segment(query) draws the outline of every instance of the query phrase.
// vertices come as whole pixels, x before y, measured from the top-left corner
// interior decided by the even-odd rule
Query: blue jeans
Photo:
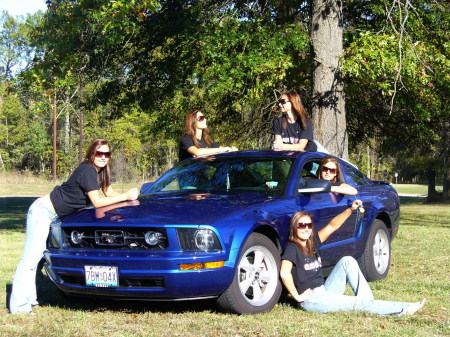
[[[386,315],[393,314],[400,315],[412,304],[410,303],[374,300],[372,292],[360,269],[356,260],[353,257],[347,256],[341,259],[336,265],[323,286],[313,289],[308,299],[301,303],[301,306],[304,310],[325,313],[339,311],[365,311],[382,315]],[[356,296],[351,296],[343,295],[348,282],[353,291]]]
[[[15,273],[10,301],[10,311],[12,314],[21,313],[26,313],[31,311],[32,305],[37,305],[36,284],[36,272],[38,264],[41,259],[46,248],[46,242],[49,232],[50,225],[59,218],[58,216],[44,204],[42,198],[39,198],[31,205],[28,211],[27,218],[26,238],[22,256]]]

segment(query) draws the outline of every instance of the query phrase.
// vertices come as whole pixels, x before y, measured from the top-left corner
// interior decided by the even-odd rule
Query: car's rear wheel
[[[361,270],[368,281],[374,281],[384,279],[387,275],[389,270],[391,254],[390,239],[389,231],[381,220],[375,219],[372,225],[366,245],[365,250],[359,261],[360,262]]]
[[[246,242],[241,252],[233,281],[229,288],[218,299],[218,303],[223,310],[241,314],[253,314],[265,312],[271,310],[279,300],[281,292],[281,285],[278,273],[280,266],[280,254],[273,242],[264,235],[257,233],[253,233]]]

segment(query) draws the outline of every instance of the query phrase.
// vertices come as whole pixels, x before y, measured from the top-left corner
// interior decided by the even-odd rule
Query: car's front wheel
[[[271,310],[279,300],[281,292],[281,284],[278,273],[280,266],[280,253],[272,241],[262,234],[257,233],[253,233],[246,242],[241,252],[233,281],[229,288],[218,298],[218,303],[223,310],[241,314],[253,314],[265,312]]]
[[[359,261],[360,262],[361,270],[368,281],[374,281],[384,279],[388,273],[390,265],[391,252],[390,243],[390,236],[385,224],[380,219],[375,219],[372,225],[366,245],[365,250]]]

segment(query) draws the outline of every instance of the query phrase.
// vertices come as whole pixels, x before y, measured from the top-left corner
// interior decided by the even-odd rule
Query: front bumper
[[[50,278],[62,292],[81,296],[86,295],[113,298],[120,298],[166,300],[201,298],[216,296],[226,291],[232,282],[235,272],[234,264],[227,262],[228,256],[222,252],[216,253],[198,253],[194,254],[169,252],[155,254],[140,252],[90,251],[76,252],[67,252],[57,249],[51,249],[43,253],[46,261],[45,268]],[[91,286],[86,286],[84,265],[113,266],[118,267],[119,287],[107,288]],[[205,262],[225,261],[225,265],[221,268],[211,269],[187,270],[182,271],[178,268],[180,264]]]

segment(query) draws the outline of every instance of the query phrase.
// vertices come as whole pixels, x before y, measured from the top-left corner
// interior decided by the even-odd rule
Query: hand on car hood
[[[271,200],[271,198],[262,194],[256,193],[244,193],[242,191],[238,193],[219,194],[211,193],[185,193],[185,192],[166,194],[158,194],[148,195],[140,199],[138,204],[128,205],[124,203],[119,203],[109,206],[107,210],[102,210],[105,208],[87,208],[61,219],[63,224],[71,224],[90,223],[103,224],[107,223],[138,224],[154,225],[167,224],[207,224],[211,223],[218,218],[252,205]]]

